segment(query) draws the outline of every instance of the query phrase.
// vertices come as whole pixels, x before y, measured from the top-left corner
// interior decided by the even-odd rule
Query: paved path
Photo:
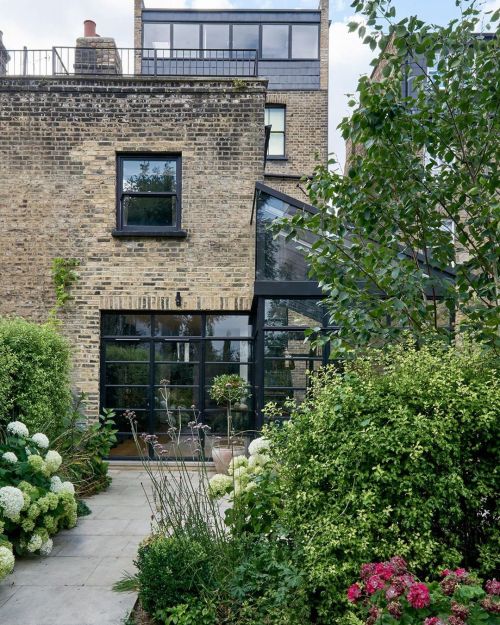
[[[14,573],[0,583],[0,625],[120,625],[131,611],[137,597],[132,593],[114,593],[111,586],[123,576],[124,572],[134,573],[133,563],[139,542],[150,532],[150,510],[141,483],[148,488],[148,479],[145,473],[138,469],[110,469],[113,480],[110,489],[87,500],[93,514],[79,519],[78,525],[74,529],[62,532],[54,538],[54,548],[51,556],[17,559]]]

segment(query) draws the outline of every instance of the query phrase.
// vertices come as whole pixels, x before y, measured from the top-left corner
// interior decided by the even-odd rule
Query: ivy
[[[70,291],[72,286],[78,281],[79,277],[75,269],[80,264],[78,260],[73,258],[65,258],[57,257],[53,259],[52,268],[52,277],[55,289],[55,304],[50,313],[50,318],[55,319],[59,311],[63,309],[69,301],[73,299]]]

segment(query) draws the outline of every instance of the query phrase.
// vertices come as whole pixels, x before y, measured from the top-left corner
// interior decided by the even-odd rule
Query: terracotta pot
[[[234,445],[232,446],[214,446],[212,449],[212,455],[215,466],[216,473],[227,474],[229,465],[233,457],[245,455],[245,445]]]

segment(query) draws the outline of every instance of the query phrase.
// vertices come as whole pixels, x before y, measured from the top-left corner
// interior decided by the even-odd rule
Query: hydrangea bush
[[[487,581],[483,590],[480,580],[463,568],[453,570],[446,569],[441,572],[441,580],[423,584],[408,569],[406,561],[398,555],[388,561],[382,562],[363,564],[360,571],[360,580],[349,587],[347,591],[347,600],[357,606],[358,614],[367,625],[396,625],[400,622],[406,625],[493,625],[499,622],[500,608],[500,583],[495,579]]]
[[[52,536],[61,529],[73,527],[77,519],[77,506],[72,482],[64,482],[55,474],[63,461],[58,451],[48,449],[49,441],[44,433],[35,433],[31,438],[28,429],[24,423],[17,421],[7,424],[5,440],[0,446],[0,581],[13,570],[15,559],[14,552],[21,555],[26,553],[48,555],[52,549]]]
[[[232,505],[226,512],[225,520],[234,535],[249,534],[267,534],[271,531],[279,506],[279,501],[276,487],[277,471],[268,452],[270,447],[270,441],[264,437],[260,437],[251,442],[249,446],[249,458],[238,456],[232,459],[229,466],[228,475],[217,474],[209,482],[209,493],[215,500],[228,495]]]

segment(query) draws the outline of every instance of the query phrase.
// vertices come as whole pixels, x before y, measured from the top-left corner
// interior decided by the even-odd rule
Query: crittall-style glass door
[[[139,431],[157,435],[162,443],[167,444],[170,440],[169,428],[181,424],[183,434],[189,431],[187,424],[197,418],[209,427],[212,434],[223,433],[225,428],[225,409],[211,401],[209,394],[210,386],[215,376],[225,373],[236,373],[248,382],[252,393],[253,381],[253,339],[248,315],[236,314],[198,313],[186,314],[119,312],[121,313],[102,313],[101,407],[115,410],[119,442],[112,452],[113,457],[137,457],[137,451],[131,435],[130,425],[124,414],[128,409],[135,412]],[[235,415],[237,430],[251,429],[255,420],[251,398],[246,404],[239,406]]]

